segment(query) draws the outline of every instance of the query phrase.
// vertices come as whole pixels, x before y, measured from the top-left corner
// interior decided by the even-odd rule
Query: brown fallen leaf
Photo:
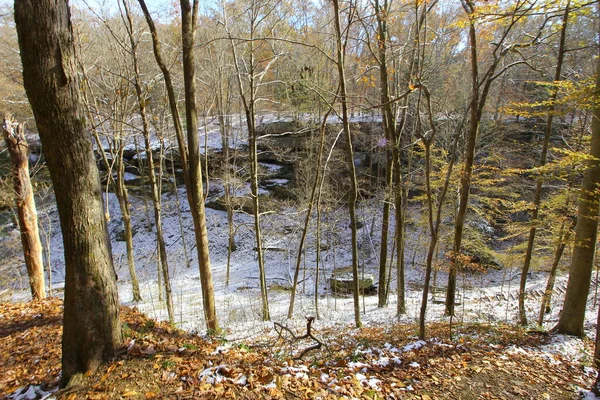
[[[122,397],[133,397],[138,395],[138,393],[136,391],[130,390],[129,391],[125,391],[122,395]]]

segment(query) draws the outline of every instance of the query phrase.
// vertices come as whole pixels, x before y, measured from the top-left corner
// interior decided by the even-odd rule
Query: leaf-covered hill
[[[248,342],[228,342],[224,339],[209,339],[174,329],[163,323],[149,319],[134,309],[122,307],[122,316],[126,337],[119,355],[111,362],[70,389],[55,392],[60,372],[60,353],[62,300],[51,299],[41,302],[0,304],[0,398],[32,399],[36,398],[97,399],[129,398],[136,399],[166,398],[181,399],[227,398],[250,399],[364,398],[369,399],[578,399],[578,390],[591,386],[596,371],[584,365],[590,358],[592,342],[557,337],[541,332],[529,332],[510,325],[461,325],[453,327],[451,340],[449,325],[440,323],[432,324],[429,329],[431,339],[422,342],[415,338],[416,326],[392,324],[361,329],[339,328],[319,329],[319,321],[314,321],[311,332],[322,345],[309,337],[293,341],[307,333],[275,328]],[[580,357],[574,359],[563,349],[579,345]]]

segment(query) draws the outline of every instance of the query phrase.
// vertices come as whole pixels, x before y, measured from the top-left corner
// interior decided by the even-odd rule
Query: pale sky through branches
[[[83,10],[84,9],[92,8],[95,12],[105,11],[114,12],[118,10],[118,5],[121,0],[71,0],[71,7],[77,7]],[[146,0],[146,3],[151,13],[156,13],[160,16],[163,17],[167,15],[172,7],[172,0]],[[130,4],[136,9],[139,8],[139,4],[137,0],[130,0]]]

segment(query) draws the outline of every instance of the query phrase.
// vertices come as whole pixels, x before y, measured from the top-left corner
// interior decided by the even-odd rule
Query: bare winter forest
[[[599,6],[596,1],[564,0],[300,0],[149,1],[139,0],[18,0],[0,3],[0,111],[4,117],[0,150],[0,303],[0,353],[15,348],[20,333],[39,323],[20,323],[16,315],[62,318],[54,362],[39,378],[21,378],[17,359],[0,362],[0,398],[74,398],[167,397],[180,390],[174,382],[183,379],[182,398],[233,396],[245,398],[572,398],[600,390],[595,380],[600,356],[596,319],[600,314],[598,228],[600,197]],[[481,379],[455,391],[423,376],[408,378],[389,375],[406,368],[431,376],[444,363],[424,361],[439,356],[448,359],[483,346],[491,360],[519,358],[519,371],[536,370],[524,360],[539,357],[542,372],[565,380],[519,384],[517,389]],[[171,366],[152,360],[137,389],[109,380],[112,392],[98,389],[115,367],[116,357],[163,359],[175,342],[180,354]],[[283,382],[273,367],[261,375],[244,363],[247,347],[270,348],[269,340],[295,345],[302,340],[313,341],[304,347],[260,353],[267,365],[306,359],[310,353],[319,354],[311,365],[281,364]],[[318,360],[364,360],[349,379],[333,378],[333,364],[320,365]],[[227,374],[212,362],[202,364],[201,352],[231,353]],[[361,350],[344,354],[339,335],[351,336]],[[181,357],[199,372],[182,379]],[[464,347],[463,337],[479,340],[494,331],[494,339]],[[170,329],[194,337],[186,346],[179,343]],[[215,340],[237,343],[236,348],[198,343]],[[11,304],[32,301],[31,309]],[[162,377],[163,389],[151,385]]]

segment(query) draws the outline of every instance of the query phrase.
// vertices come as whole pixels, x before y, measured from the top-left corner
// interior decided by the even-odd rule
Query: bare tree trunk
[[[190,206],[192,213],[196,235],[196,246],[198,253],[199,266],[205,316],[209,332],[216,334],[220,332],[216,312],[212,274],[210,262],[203,190],[202,171],[199,149],[198,126],[196,106],[196,83],[195,76],[194,43],[198,9],[198,0],[193,0],[193,8],[188,0],[180,0],[182,21],[181,27],[182,33],[183,66],[187,133],[189,164],[189,188],[191,199]]]
[[[429,119],[429,123],[431,130],[431,135],[427,137],[422,135],[420,119],[418,120],[417,135],[423,142],[425,146],[425,168],[426,190],[428,209],[428,219],[430,234],[430,241],[427,254],[426,261],[425,279],[423,288],[419,322],[419,338],[424,339],[426,335],[426,312],[428,301],[428,296],[434,257],[439,238],[439,234],[442,218],[442,210],[448,189],[453,168],[456,156],[456,151],[460,130],[456,133],[450,154],[450,161],[448,165],[443,185],[440,193],[437,197],[437,204],[434,204],[431,183],[431,146],[436,135],[437,131],[433,117],[433,113],[429,91],[426,87],[420,88],[425,94]]]
[[[403,186],[401,163],[402,151],[402,137],[405,131],[409,102],[409,97],[407,93],[400,108],[402,109],[399,129],[394,131],[394,139],[392,153],[394,174],[393,172],[393,181],[395,216],[395,242],[397,281],[397,315],[399,316],[406,313],[405,290],[405,262],[404,258],[405,252],[405,213],[407,204],[404,200],[405,195],[407,195],[408,189]],[[429,10],[437,4],[437,0],[435,0],[428,5],[425,1],[421,14],[419,16],[419,2],[415,1],[416,28],[414,41],[409,58],[410,62],[408,70],[406,73],[406,86],[411,86],[415,71],[420,66],[420,60],[417,54],[420,41],[419,36]],[[410,158],[409,160],[409,173],[410,171]]]
[[[38,225],[38,221],[33,189],[29,174],[28,146],[23,124],[14,123],[8,115],[4,120],[2,130],[12,164],[15,199],[21,236],[24,258],[28,274],[30,288],[33,300],[40,300],[46,298],[44,279],[44,268],[41,243]]]
[[[112,146],[107,134],[106,138],[114,158],[113,163],[116,163],[117,179],[113,179],[112,170],[113,166],[108,159],[102,145],[97,127],[101,125],[101,123],[96,124],[87,92],[92,93],[91,86],[86,74],[86,69],[81,59],[77,58],[85,84],[82,89],[82,96],[89,120],[92,126],[91,130],[96,143],[97,149],[101,156],[107,172],[107,182],[113,185],[120,209],[123,221],[127,255],[128,269],[132,286],[132,301],[137,302],[142,300],[140,289],[135,266],[135,257],[133,243],[133,234],[130,213],[130,203],[124,177],[125,171],[125,165],[123,156],[125,147],[125,141],[123,137],[123,116],[121,113],[120,118],[115,117],[115,123],[118,124],[118,138],[112,138]],[[94,107],[99,109],[97,99],[94,99]],[[106,215],[108,215],[108,201],[106,207]],[[124,109],[122,103],[120,109]]]
[[[327,125],[327,120],[331,112],[331,107],[326,113],[320,128],[321,137],[320,138],[319,151],[317,155],[317,161],[316,172],[309,201],[308,208],[300,241],[297,252],[296,266],[295,267],[289,308],[288,313],[288,319],[292,319],[300,267],[302,259],[302,255],[304,251],[304,246],[314,206],[316,202],[317,194],[321,178],[322,160],[325,144]],[[317,265],[315,280],[315,305],[318,315],[318,267]],[[320,243],[317,240],[317,252],[319,252]]]
[[[254,225],[261,294],[263,320],[268,321],[270,317],[265,271],[262,239],[260,217],[260,201],[258,193],[258,173],[257,136],[255,124],[255,108],[257,85],[255,74],[254,34],[259,11],[255,8],[257,3],[252,2],[249,8],[250,18],[250,29],[248,47],[248,62],[249,70],[247,74],[249,78],[248,89],[246,90],[242,81],[242,74],[239,63],[238,55],[230,33],[228,30],[234,64],[236,69],[236,75],[241,102],[245,113],[248,132],[248,140],[249,144],[251,193],[253,207]]]
[[[138,45],[133,36],[133,22],[127,1],[123,0],[123,4],[126,12],[128,34],[130,42],[134,76],[133,84],[135,89],[138,105],[138,109],[142,122],[142,128],[148,165],[148,177],[150,181],[152,196],[158,254],[159,267],[162,274],[167,306],[168,317],[171,324],[175,323],[174,311],[165,241],[162,229],[160,181],[157,181],[150,136],[150,132],[146,108],[146,100],[142,91],[137,51]],[[163,167],[159,167],[161,171]]]
[[[598,100],[600,93],[600,57],[597,64],[594,98],[594,108],[592,124],[592,133],[590,153],[591,159],[587,160],[580,194],[573,252],[571,262],[569,278],[562,311],[557,325],[554,329],[560,333],[583,337],[584,332],[583,328],[588,294],[589,290],[597,237],[599,211],[600,207],[600,151],[600,104]],[[596,347],[596,358],[598,355],[598,347]]]
[[[179,229],[181,237],[182,243],[183,252],[185,260],[186,268],[191,268],[190,258],[187,246],[187,242],[185,238],[185,234],[182,215],[181,203],[178,191],[177,182],[177,177],[175,167],[174,159],[172,156],[170,161],[171,165],[171,173],[173,181],[173,192],[177,209],[178,221]]]
[[[477,40],[475,26],[475,21],[471,21],[469,27],[469,42],[471,57],[471,69],[472,89],[470,109],[470,122],[465,152],[465,158],[463,170],[461,177],[459,196],[459,207],[455,221],[453,254],[448,277],[446,304],[446,315],[454,315],[454,310],[456,291],[456,277],[463,234],[463,229],[468,205],[472,171],[474,163],[475,149],[476,140],[479,128],[479,120],[478,111],[480,102],[478,62],[477,55]]]
[[[85,117],[81,106],[79,87],[74,58],[74,42],[68,1],[34,0],[16,0],[15,5],[15,18],[23,69],[24,84],[36,121],[54,188],[63,236],[66,269],[63,325],[61,386],[73,383],[80,374],[94,371],[103,362],[113,357],[122,340],[116,279],[107,227],[103,214],[100,180],[90,139],[85,127]]]
[[[598,312],[596,330],[595,348],[594,355],[594,365],[599,372],[598,373],[595,381],[593,385],[591,390],[596,396],[600,396],[600,309],[599,307]]]
[[[380,85],[384,134],[386,142],[386,170],[384,196],[382,215],[381,244],[380,250],[378,307],[385,307],[387,304],[387,271],[389,219],[392,197],[394,196],[393,187],[393,175],[401,172],[395,171],[393,153],[396,123],[390,100],[387,61],[387,17],[389,10],[389,5],[387,0],[383,0],[383,5],[380,6],[379,0],[375,0],[374,4],[377,23],[378,40],[377,41],[379,51],[378,60],[380,75]]]
[[[332,0],[334,12],[334,20],[336,44],[336,51],[338,75],[340,90],[340,99],[342,110],[342,124],[346,142],[346,160],[350,175],[350,190],[348,204],[350,218],[353,285],[354,310],[355,324],[357,328],[362,326],[360,314],[359,289],[358,263],[357,240],[357,228],[356,207],[358,195],[358,185],[354,160],[354,153],[352,135],[350,131],[345,71],[345,47],[340,20],[340,13],[339,0]]]
[[[548,278],[547,283],[541,302],[538,317],[538,325],[542,327],[544,319],[544,314],[551,312],[550,304],[552,293],[554,288],[555,280],[559,264],[570,235],[570,228],[566,227],[566,223],[564,221],[561,225],[559,234],[556,245],[553,262],[551,268]]]
[[[202,174],[199,153],[199,146],[195,91],[195,70],[193,48],[198,2],[194,0],[193,9],[188,0],[180,0],[182,16],[182,41],[187,130],[187,149],[183,136],[183,131],[177,107],[177,101],[169,70],[162,56],[160,43],[156,27],[149,12],[144,0],[138,0],[151,32],[155,58],[164,78],[178,142],[183,167],[189,205],[193,219],[204,309],[204,316],[210,333],[219,333],[220,329],[217,318],[214,297],[214,289],[210,265],[203,193]]]
[[[231,181],[230,150],[229,148],[230,128],[228,124],[228,114],[230,110],[226,105],[230,103],[224,99],[222,67],[217,65],[218,75],[218,80],[216,98],[216,102],[221,139],[222,155],[223,159],[222,162],[224,194],[224,200],[226,209],[228,225],[228,257],[226,269],[225,286],[228,289],[230,277],[230,263],[231,253],[237,249],[235,241],[234,212],[231,198],[233,190]]]
[[[508,52],[518,44],[507,45],[506,42],[510,32],[517,22],[531,11],[535,3],[523,2],[517,2],[511,16],[510,22],[506,26],[498,42],[493,42],[492,61],[480,78],[476,25],[477,27],[477,17],[476,2],[472,0],[461,0],[461,4],[469,18],[469,39],[471,70],[471,79],[472,83],[470,109],[470,124],[466,140],[464,165],[461,177],[459,197],[459,207],[455,220],[453,254],[449,272],[445,310],[446,315],[453,315],[456,295],[456,278],[461,249],[464,225],[468,207],[471,184],[471,178],[475,160],[475,152],[476,142],[483,111],[492,83],[510,68],[518,63],[507,64],[501,71],[496,72],[500,62]],[[525,47],[535,44],[539,39],[542,31],[540,28],[537,36],[533,37],[530,42],[518,46]]]
[[[135,267],[133,240],[133,231],[131,222],[129,196],[126,188],[124,175],[125,173],[123,155],[124,149],[125,147],[123,139],[119,139],[117,162],[117,177],[115,181],[115,190],[119,204],[123,220],[129,273],[132,286],[132,301],[137,302],[142,300],[140,289]]]
[[[536,183],[531,220],[531,224],[524,262],[521,273],[518,299],[519,313],[519,321],[521,325],[527,325],[527,319],[525,307],[525,293],[528,274],[532,257],[537,225],[539,211],[541,200],[543,181],[540,177]],[[551,91],[550,102],[539,164],[540,168],[546,164],[550,137],[552,133],[553,122],[555,107],[555,103],[558,96],[558,87],[553,87]],[[554,79],[555,85],[560,81],[565,49],[565,43],[570,6],[568,1],[563,16],[559,47],[557,57],[557,64]]]

